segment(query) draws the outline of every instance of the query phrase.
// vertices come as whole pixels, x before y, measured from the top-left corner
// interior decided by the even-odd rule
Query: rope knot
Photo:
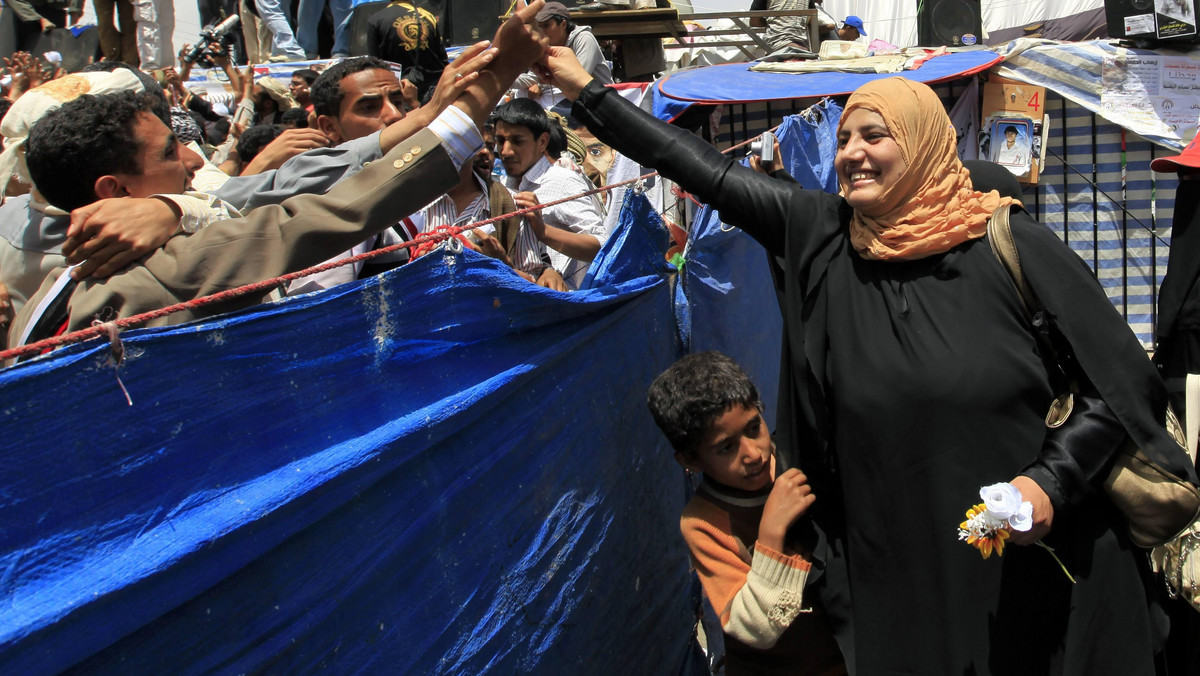
[[[120,330],[114,321],[105,322],[95,318],[91,325],[100,329],[107,335],[110,342],[110,351],[109,356],[114,367],[115,376],[118,384],[129,406],[133,406],[131,397],[120,376],[119,368],[123,363],[125,356],[125,350],[119,336]]]

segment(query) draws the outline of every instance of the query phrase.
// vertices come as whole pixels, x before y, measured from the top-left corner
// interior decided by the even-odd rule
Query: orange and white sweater
[[[681,515],[681,530],[706,594],[719,615],[725,634],[726,676],[840,676],[847,672],[824,613],[804,603],[804,589],[812,563],[800,555],[786,555],[757,542],[757,532],[769,489],[759,494],[744,493],[705,479]]]
[[[803,589],[812,564],[799,555],[786,555],[758,542],[757,533],[769,489],[760,495],[752,495],[730,489],[706,479],[681,515],[681,530],[704,589],[720,618],[725,633],[754,648],[769,649],[803,609]]]

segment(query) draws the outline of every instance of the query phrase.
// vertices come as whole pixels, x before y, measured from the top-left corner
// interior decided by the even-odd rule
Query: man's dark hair
[[[151,94],[136,92],[120,92],[103,95],[84,95],[47,114],[33,126],[27,142],[27,163],[33,183],[48,203],[68,211],[92,203],[98,199],[94,189],[95,182],[101,176],[119,173],[138,174],[141,170],[136,159],[142,145],[132,132],[139,113],[154,114],[155,99]]]
[[[262,124],[253,126],[247,129],[242,133],[237,145],[237,153],[243,163],[249,163],[269,144],[284,131],[283,126]]]
[[[530,130],[535,139],[550,131],[550,121],[544,109],[534,99],[522,98],[517,98],[497,107],[489,120],[493,124],[500,121],[512,126],[523,126]]]
[[[570,34],[574,31],[577,26],[569,17],[555,16],[549,18],[559,23],[565,23],[565,30],[564,35],[569,38]]]
[[[283,126],[291,126],[295,128],[308,128],[308,112],[302,108],[293,108],[283,112],[280,121]]]
[[[718,352],[709,351],[685,356],[677,361],[657,377],[650,386],[647,399],[651,414],[676,451],[687,456],[694,456],[698,450],[698,445],[711,431],[715,421],[732,407],[738,405],[762,411],[762,402],[758,390],[747,375],[734,360]]]
[[[162,88],[154,78],[148,73],[123,62],[117,61],[101,61],[89,64],[80,70],[80,72],[112,72],[120,68],[129,69],[142,82],[145,92],[152,95],[155,100],[155,105],[151,112],[170,127],[170,117],[169,106]]]
[[[319,75],[315,70],[309,69],[299,69],[292,72],[292,77],[300,77],[311,87]]]
[[[1005,136],[1009,133],[1018,134],[1018,131],[1016,127],[1011,125],[1005,127],[1004,132]]]
[[[344,97],[344,93],[339,84],[346,77],[355,73],[371,69],[392,70],[388,63],[372,55],[343,60],[324,70],[310,86],[310,97],[316,114],[336,117],[340,110],[340,105]]]

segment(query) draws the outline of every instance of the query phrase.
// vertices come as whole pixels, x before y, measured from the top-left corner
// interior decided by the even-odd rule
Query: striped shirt
[[[548,203],[587,192],[590,188],[585,178],[569,169],[554,165],[543,155],[521,178],[510,176],[505,179],[508,187],[515,192],[534,192],[539,203]],[[557,205],[543,208],[541,214],[545,225],[594,236],[602,246],[608,237],[604,222],[604,213],[589,196],[582,196]],[[578,289],[586,274],[591,261],[579,261],[552,249],[548,249],[552,265],[562,276],[567,286],[572,289]]]
[[[441,226],[464,226],[499,215],[490,213],[490,195],[487,181],[472,173],[480,189],[480,193],[462,211],[458,210],[453,199],[446,193],[413,215],[403,220],[401,226],[414,237],[418,234],[430,232]],[[543,255],[546,250],[544,245],[535,235],[524,218],[522,218],[514,249],[510,254],[514,268],[525,272],[538,271],[544,266]],[[488,224],[479,229],[493,236],[497,234],[495,224]]]

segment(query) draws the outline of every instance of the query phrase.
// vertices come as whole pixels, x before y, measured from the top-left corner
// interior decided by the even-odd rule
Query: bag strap
[[[1010,208],[1002,206],[995,211],[988,222],[987,232],[990,248],[1004,266],[1016,288],[1027,321],[1032,322],[1038,305],[1024,277],[1017,248],[1012,234],[1010,220]]]
[[[1047,320],[1043,308],[1025,279],[1021,265],[1019,254],[1011,229],[1010,208],[1000,207],[993,214],[988,223],[987,234],[990,247],[1008,273],[1017,291],[1024,315],[1045,355],[1055,364],[1071,384],[1074,390],[1075,381],[1063,364],[1058,350],[1049,337]]]
[[[1002,206],[994,212],[988,223],[987,230],[989,246],[1009,275],[1017,291],[1024,316],[1038,343],[1043,361],[1047,369],[1056,369],[1067,384],[1068,390],[1055,399],[1046,416],[1046,426],[1053,428],[1063,425],[1073,410],[1073,394],[1079,391],[1078,382],[1070,369],[1064,366],[1060,353],[1049,336],[1049,323],[1044,311],[1023,275],[1019,254],[1011,229],[1010,208]]]

